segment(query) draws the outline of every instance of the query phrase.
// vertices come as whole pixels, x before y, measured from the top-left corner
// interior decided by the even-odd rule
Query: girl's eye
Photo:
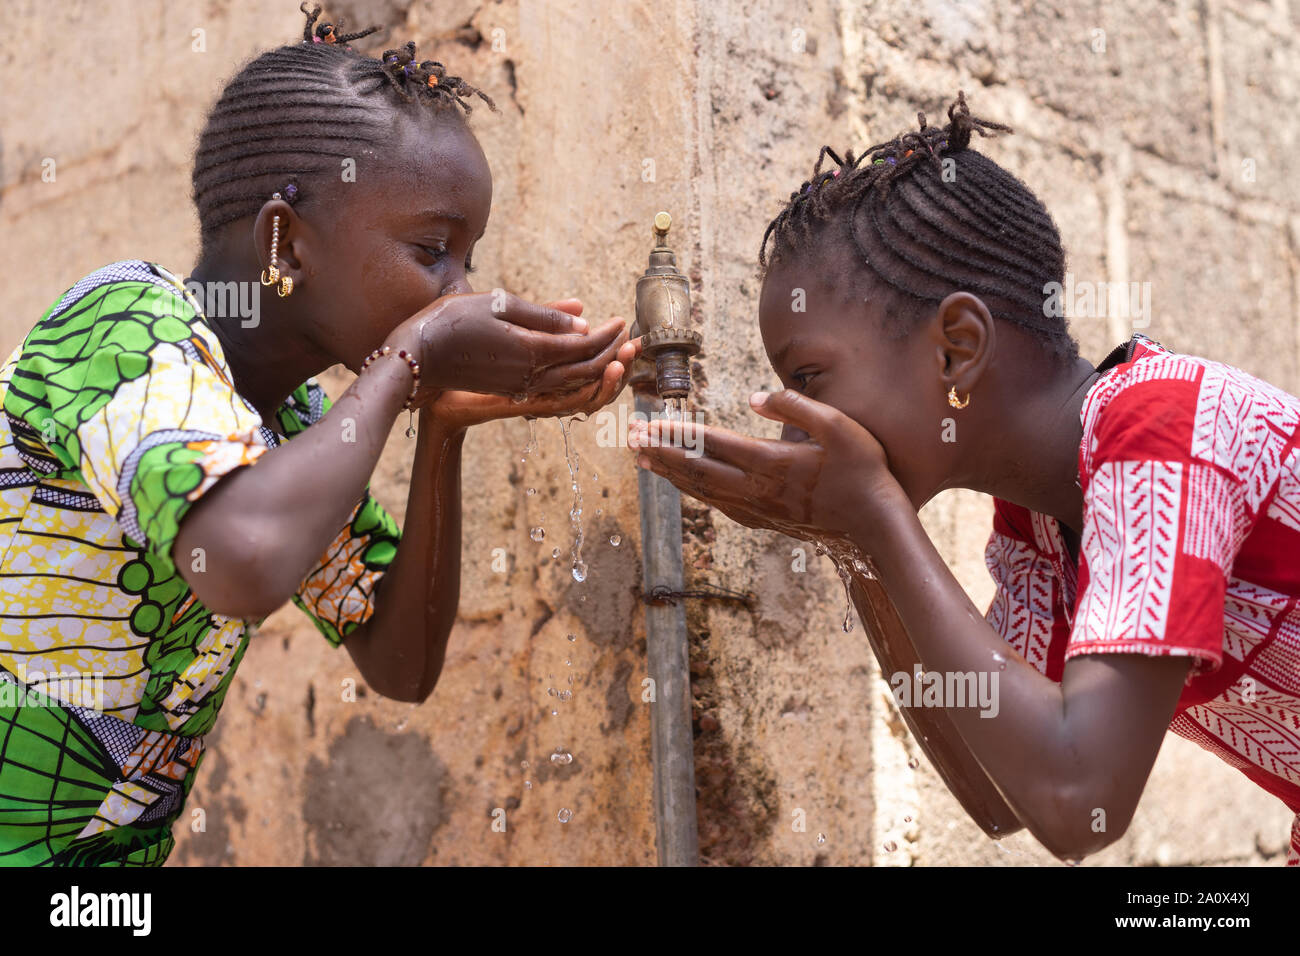
[[[795,383],[800,391],[806,390],[808,383],[818,373],[812,372],[797,372],[792,374],[791,378]]]
[[[465,272],[468,274],[473,274],[476,270],[472,263],[472,256],[467,256],[465,263]]]
[[[436,264],[449,253],[445,247],[433,246],[426,246],[422,245],[420,248],[431,256]],[[465,262],[465,273],[470,274],[476,271],[472,264],[471,258],[468,255]]]

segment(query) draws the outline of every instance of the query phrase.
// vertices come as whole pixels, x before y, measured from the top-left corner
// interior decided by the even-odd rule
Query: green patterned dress
[[[255,461],[282,440],[235,391],[219,342],[196,300],[175,276],[155,264],[130,259],[96,271],[65,293],[0,367],[0,786],[0,865],[159,865],[175,845],[170,828],[181,814],[204,751],[203,735],[211,728],[249,641],[249,621],[215,615],[198,602],[173,562],[202,571],[205,554],[172,555],[179,524],[188,508],[223,475]],[[400,534],[395,524],[367,492],[293,599],[334,646],[370,615],[378,582],[394,556]],[[276,412],[281,432],[290,438],[322,418],[330,404],[319,384],[309,379]]]

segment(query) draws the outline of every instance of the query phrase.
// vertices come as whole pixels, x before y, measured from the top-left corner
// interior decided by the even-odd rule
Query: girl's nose
[[[467,277],[463,273],[449,282],[442,288],[441,295],[451,295],[468,294],[473,292],[473,288]]]
[[[781,436],[781,440],[791,442],[799,442],[806,441],[809,437],[808,433],[789,424],[785,424],[782,429]]]

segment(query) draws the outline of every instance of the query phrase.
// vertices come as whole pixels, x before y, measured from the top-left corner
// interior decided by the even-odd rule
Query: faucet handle
[[[666,237],[672,223],[671,215],[665,211],[659,211],[654,218],[654,231],[658,246],[666,245]]]

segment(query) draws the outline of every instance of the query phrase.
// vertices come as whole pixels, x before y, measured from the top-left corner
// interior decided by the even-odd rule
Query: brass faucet
[[[691,308],[689,279],[677,269],[675,255],[665,242],[672,222],[670,214],[660,211],[654,218],[655,245],[650,253],[648,266],[636,285],[636,320],[632,333],[643,336],[642,357],[654,361],[656,390],[660,398],[686,398],[691,390],[690,358],[701,350],[702,335],[690,328]]]

